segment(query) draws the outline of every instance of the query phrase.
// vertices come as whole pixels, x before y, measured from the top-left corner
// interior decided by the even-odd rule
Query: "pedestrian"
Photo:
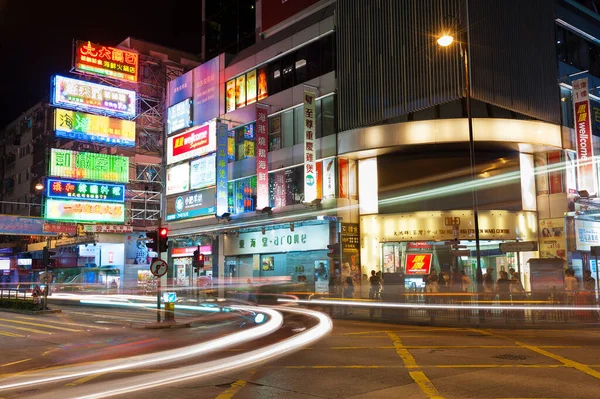
[[[376,273],[373,269],[371,272],[371,277],[369,278],[370,288],[370,293],[369,298],[372,299],[379,299],[381,287],[381,280],[378,273]]]
[[[354,296],[354,287],[352,279],[349,275],[345,280],[345,285],[344,289],[343,294],[344,299],[352,299]],[[352,309],[350,305],[344,307],[344,315],[352,314]]]
[[[465,292],[470,292],[472,287],[472,282],[469,276],[467,275],[466,274],[465,269],[461,270],[461,279],[462,291]]]
[[[574,273],[574,269],[570,268],[565,271],[565,280],[564,278],[565,289],[567,292],[572,293],[577,292],[579,289],[579,283],[577,279],[575,278]]]
[[[462,274],[458,272],[458,267],[454,267],[452,270],[451,277],[450,275],[451,290],[455,292],[461,292],[463,291],[462,282]]]
[[[486,272],[483,276],[483,280],[484,292],[489,294],[494,292],[494,284],[493,273],[494,269],[492,267],[488,267]]]
[[[585,270],[583,273],[583,286],[585,291],[590,292],[595,292],[596,286],[596,280],[593,278],[590,270]]]

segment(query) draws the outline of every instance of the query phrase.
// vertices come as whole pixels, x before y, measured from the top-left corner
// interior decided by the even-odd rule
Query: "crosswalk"
[[[99,326],[88,323],[78,323],[58,318],[51,319],[47,318],[42,319],[33,317],[21,316],[15,316],[10,318],[4,317],[0,317],[0,337],[25,338],[36,335],[49,335],[69,333],[80,333],[93,330],[109,330],[112,328],[105,326]]]

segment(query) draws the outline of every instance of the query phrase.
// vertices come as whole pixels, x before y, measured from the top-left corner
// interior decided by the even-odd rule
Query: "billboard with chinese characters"
[[[124,156],[81,152],[51,148],[49,176],[68,178],[96,181],[102,181],[120,183],[125,183],[129,182],[129,158]]]
[[[192,161],[190,165],[190,189],[193,190],[201,189],[206,187],[216,185],[216,154],[211,154]]]
[[[257,185],[257,190],[256,209],[263,209],[269,206],[269,202],[268,155],[268,109],[258,104],[256,108],[256,163]]]
[[[304,91],[304,170],[304,202],[311,202],[317,198],[316,167],[315,152],[316,114],[315,93],[308,91]]]
[[[257,94],[257,81],[256,70],[252,70],[246,74],[246,104],[249,105],[256,102]]]
[[[125,205],[121,203],[111,203],[95,202],[79,200],[65,200],[46,198],[45,218],[52,220],[86,222],[100,222],[123,223],[125,219]]]
[[[138,54],[134,52],[92,43],[88,41],[77,41],[75,50],[74,65],[75,70],[82,72],[130,82],[137,82],[138,70]]]
[[[222,215],[228,211],[228,179],[227,156],[228,136],[227,125],[219,122],[218,131],[218,135],[217,142],[218,140],[216,166],[216,210],[218,216]]]
[[[322,162],[322,193],[323,199],[335,198],[336,178],[336,173],[335,162],[336,160],[333,156],[332,158],[324,159]]]
[[[577,147],[578,177],[578,191],[586,190],[591,194],[597,194],[596,172],[594,164],[593,143],[591,127],[590,105],[588,89],[588,78],[573,80],[573,101],[576,139]]]
[[[168,106],[171,106],[180,102],[187,98],[191,98],[193,95],[193,75],[192,71],[190,71],[168,82]]]
[[[121,184],[116,184],[100,183],[49,178],[46,181],[46,196],[50,198],[63,199],[73,199],[106,202],[124,202],[125,198],[125,185]]]
[[[135,146],[136,123],[132,121],[91,114],[70,110],[56,108],[54,111],[54,126],[56,136],[69,139],[95,143],[110,144],[131,147]]]
[[[94,112],[105,113],[113,115],[131,118],[136,116],[136,95],[135,91],[90,82],[56,75],[52,80],[52,85],[50,99],[51,105]]]
[[[0,215],[0,234],[7,235],[50,235],[54,236],[57,233],[51,233],[45,234],[44,227],[45,222],[43,218],[28,217],[24,217],[8,215]]]
[[[92,225],[83,225],[83,231],[87,233],[113,233],[122,234],[133,233],[133,226],[127,225],[115,225],[97,224]]]
[[[194,91],[193,90],[194,113],[194,125],[201,125],[219,116],[219,106],[220,102],[219,97],[219,57],[216,57],[193,69]]]
[[[189,188],[190,168],[190,164],[186,162],[169,168],[167,168],[167,180],[166,195],[175,194],[188,191],[190,187]]]
[[[217,122],[214,120],[203,125],[189,129],[181,133],[173,135],[167,139],[167,164],[171,164],[205,155],[216,151],[216,128]]]
[[[215,188],[210,188],[204,190],[196,191],[178,196],[174,196],[167,199],[166,220],[169,221],[174,221],[187,219],[214,214],[215,214],[216,210],[215,202],[216,196]]]
[[[406,269],[406,274],[413,275],[427,275],[430,273],[432,257],[432,253],[408,253],[406,256],[406,261],[405,265]]]
[[[167,111],[167,134],[173,133],[185,128],[188,128],[192,126],[192,100],[188,98],[180,102],[169,107]]]

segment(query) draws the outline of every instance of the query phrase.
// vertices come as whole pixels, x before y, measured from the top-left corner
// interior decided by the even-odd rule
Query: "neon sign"
[[[77,41],[74,65],[75,69],[82,72],[94,74],[131,82],[137,82],[138,66],[138,54],[134,52],[124,50],[95,44],[88,41]]]
[[[81,179],[86,180],[125,183],[129,182],[129,158],[124,156],[92,153],[58,149],[51,149],[50,170],[49,175],[57,177]]]
[[[125,204],[93,202],[72,200],[62,200],[47,198],[46,203],[45,219],[65,221],[98,222],[124,222],[125,214]]]
[[[135,138],[136,126],[135,122],[126,120],[113,118],[57,108],[55,111],[55,130],[56,136],[80,141],[97,143],[97,142],[131,147],[135,146]]]
[[[48,178],[46,185],[46,194],[48,198],[69,199],[74,199],[107,202],[124,202],[125,198],[125,185],[119,184],[115,184],[88,182]]]
[[[136,95],[135,91],[69,78],[57,75],[52,78],[53,86],[51,89],[51,104],[55,106],[62,106],[66,108],[88,110],[86,111],[105,113],[117,116],[132,117],[136,117]]]
[[[205,155],[216,151],[216,121],[214,120],[203,125],[197,126],[178,134],[173,135],[167,139],[167,164],[170,164]]]

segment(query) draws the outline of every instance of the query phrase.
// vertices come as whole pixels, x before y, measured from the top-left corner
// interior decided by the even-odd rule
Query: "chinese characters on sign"
[[[168,94],[169,92],[168,105],[169,107],[175,104],[179,103],[187,98],[191,98],[193,94],[193,86],[192,82],[193,76],[192,70],[168,82]]]
[[[90,200],[104,202],[124,202],[125,198],[125,186],[123,185],[66,180],[58,179],[48,178],[46,184],[46,195],[51,198],[68,199],[73,199]]]
[[[125,183],[129,182],[129,157],[121,156],[74,151],[51,148],[50,171],[49,175],[59,177],[112,182]]]
[[[47,198],[46,205],[45,218],[55,220],[71,221],[92,222],[96,221],[101,222],[113,222],[122,223],[125,219],[125,204],[93,202],[72,200],[62,200]]]
[[[93,83],[76,79],[69,78],[57,75],[53,79],[53,87],[51,91],[51,101],[52,105],[78,109],[88,110],[92,112],[100,111],[119,116],[130,117],[136,117],[136,95],[135,91]]]
[[[35,218],[21,217],[6,215],[0,215],[0,233],[14,235],[42,235],[44,223],[44,219],[40,218]],[[45,234],[48,235],[55,235],[54,233],[52,234]]]
[[[167,111],[167,134],[171,134],[184,128],[189,128],[192,124],[192,104],[191,99],[188,98],[180,102],[169,107]]]
[[[268,152],[268,109],[258,104],[256,108],[256,163],[257,185],[257,196],[256,209],[263,209],[269,205]]]
[[[227,125],[219,123],[218,127],[216,169],[216,195],[217,215],[220,216],[228,212],[228,183],[227,152],[228,136]]]
[[[194,127],[183,132],[167,138],[167,164],[171,164],[204,155],[216,151],[216,121],[214,120],[198,127]]]
[[[94,225],[83,225],[83,231],[89,233],[133,233],[133,226],[123,225],[113,225],[98,224]]]
[[[591,130],[591,125],[590,106],[588,88],[588,78],[573,80],[573,102],[575,118],[575,125],[577,148],[578,172],[578,191],[587,190],[590,194],[597,193],[596,180],[596,173],[593,158],[593,146]]]
[[[199,158],[191,162],[190,186],[191,190],[199,189],[214,185],[216,184],[216,158],[215,154],[211,154],[204,157]]]
[[[193,69],[193,79],[194,83],[193,94],[193,100],[194,106],[193,117],[194,125],[199,125],[207,122],[219,116],[219,58],[216,57]]]
[[[64,138],[95,143],[103,143],[131,147],[135,146],[136,123],[132,121],[68,110],[56,108],[54,117],[55,119],[55,128],[56,136]]]
[[[94,74],[131,82],[137,82],[138,64],[138,54],[133,52],[83,41],[77,41],[76,50],[76,58],[74,64],[76,70],[86,73]]]
[[[209,189],[192,192],[179,196],[167,198],[167,213],[166,220],[169,221],[188,219],[215,213],[215,188],[209,188]]]
[[[167,168],[167,180],[166,195],[175,194],[188,191],[189,189],[190,167],[188,162]]]
[[[426,275],[430,273],[431,262],[432,258],[432,253],[422,253],[410,254],[410,253],[406,255],[406,274],[413,274]]]
[[[323,160],[322,165],[323,163],[322,170],[323,171],[322,178],[322,191],[323,199],[335,198],[336,174],[335,162],[336,158],[330,158]]]
[[[555,219],[545,219],[539,221],[539,230],[541,234],[539,244],[539,253],[541,258],[558,258],[567,259],[566,245],[567,243],[565,232],[565,218],[557,218]]]
[[[317,198],[316,169],[315,150],[316,122],[316,115],[315,93],[304,91],[304,177],[304,202],[311,202]]]

